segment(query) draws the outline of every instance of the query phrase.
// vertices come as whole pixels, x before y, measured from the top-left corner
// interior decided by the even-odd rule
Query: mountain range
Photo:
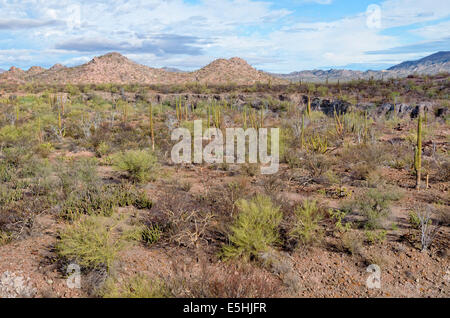
[[[295,82],[301,81],[310,82],[330,82],[355,80],[356,79],[384,79],[401,77],[405,77],[412,74],[431,75],[445,72],[450,74],[450,51],[441,51],[415,61],[407,61],[391,67],[386,70],[376,71],[372,70],[362,71],[357,71],[341,69],[319,70],[309,70],[294,72],[287,74],[272,74],[273,76]]]
[[[302,81],[307,82],[327,82],[346,81],[356,79],[384,79],[400,77],[405,77],[411,74],[426,74],[430,75],[445,72],[450,72],[450,51],[433,54],[416,61],[407,61],[381,71],[357,71],[341,69],[298,71],[287,74],[274,74],[257,70],[251,66],[243,59],[236,57],[228,59],[218,59],[198,70],[191,72],[187,72],[174,68],[154,68],[139,64],[118,53],[114,52],[97,57],[86,63],[75,67],[67,67],[60,64],[56,64],[48,69],[37,66],[33,66],[26,71],[16,67],[12,67],[7,71],[0,70],[0,83],[19,83],[36,82],[50,84],[93,84],[106,83],[125,84],[129,83],[152,84],[179,84],[197,82],[197,83],[251,85],[257,83],[266,83],[279,84]]]

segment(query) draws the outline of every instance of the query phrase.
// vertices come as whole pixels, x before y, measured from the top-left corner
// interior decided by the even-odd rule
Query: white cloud
[[[25,42],[34,52],[24,52],[9,56],[1,61],[10,61],[15,58],[19,61],[29,60],[39,55],[40,59],[49,58],[69,64],[80,63],[109,49],[116,49],[137,61],[152,66],[170,66],[192,68],[203,66],[215,58],[238,56],[245,58],[257,67],[273,71],[290,71],[332,65],[343,65],[353,63],[375,63],[391,61],[412,56],[410,52],[392,57],[388,49],[406,45],[405,40],[397,35],[387,35],[389,28],[421,23],[431,24],[450,15],[450,2],[439,0],[387,0],[380,4],[381,12],[381,23],[374,28],[368,27],[366,12],[327,22],[313,22],[302,20],[289,24],[295,18],[288,9],[273,9],[273,3],[260,0],[205,0],[191,4],[178,0],[114,0],[108,1],[34,0],[12,1],[0,0],[0,23],[14,19],[16,27],[7,31],[10,36],[6,47],[22,47]],[[427,41],[437,41],[450,35],[450,21],[444,21],[437,24],[417,27],[409,32]],[[293,0],[297,3],[333,4],[333,0]],[[269,32],[260,28],[268,25],[274,29]],[[367,54],[368,51],[381,51],[381,54]],[[0,34],[0,43],[4,44]]]

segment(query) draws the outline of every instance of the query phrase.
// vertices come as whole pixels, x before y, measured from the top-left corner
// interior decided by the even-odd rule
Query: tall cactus
[[[417,144],[415,148],[414,167],[416,174],[416,189],[420,189],[421,179],[421,165],[422,145],[422,116],[419,112],[418,120],[417,133]]]

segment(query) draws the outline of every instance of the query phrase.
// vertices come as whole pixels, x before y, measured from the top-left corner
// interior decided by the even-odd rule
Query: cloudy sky
[[[191,70],[204,66],[216,58],[242,57],[258,69],[274,72],[288,72],[306,69],[340,67],[355,69],[381,69],[405,60],[416,59],[438,51],[450,50],[450,1],[446,0],[262,0],[90,0],[83,1],[62,0],[0,0],[0,68],[7,69],[13,65],[26,69],[34,65],[49,67],[58,62],[70,66],[84,63],[93,57],[112,51],[120,52],[135,61],[154,67],[168,66]]]

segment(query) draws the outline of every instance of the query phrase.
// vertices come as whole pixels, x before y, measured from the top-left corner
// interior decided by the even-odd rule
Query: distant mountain
[[[389,71],[393,71],[405,73],[414,73],[416,72],[422,74],[435,74],[441,72],[450,72],[450,51],[442,51],[431,55],[415,61],[407,61],[399,64],[388,69]]]
[[[214,61],[208,65],[194,72],[169,71],[167,69],[158,69],[139,64],[130,60],[121,54],[113,52],[94,58],[89,62],[79,66],[71,67],[67,67],[57,64],[47,70],[39,67],[33,67],[26,72],[20,69],[13,67],[8,71],[0,74],[0,82],[5,81],[23,83],[31,81],[53,84],[63,84],[70,83],[74,84],[95,83],[108,83],[125,84],[129,83],[152,84],[179,84],[192,82],[196,82],[212,84],[221,84],[234,83],[242,85],[250,85],[257,82],[266,83],[281,83],[286,82],[268,74],[257,70],[252,67],[245,61],[239,58],[223,59],[219,59]]]
[[[391,67],[386,70],[378,71],[369,70],[367,71],[357,71],[341,69],[319,70],[309,70],[297,72],[293,72],[288,74],[271,74],[280,78],[295,82],[301,81],[312,82],[326,82],[327,80],[330,82],[355,80],[356,79],[384,79],[400,77],[405,77],[412,74],[432,75],[443,72],[450,72],[450,52],[439,52],[415,61],[407,61]]]
[[[169,67],[162,67],[161,69],[167,72],[181,73],[185,73],[188,71],[184,71],[177,68]]]
[[[0,73],[2,73],[6,71],[6,70],[0,68]]]

